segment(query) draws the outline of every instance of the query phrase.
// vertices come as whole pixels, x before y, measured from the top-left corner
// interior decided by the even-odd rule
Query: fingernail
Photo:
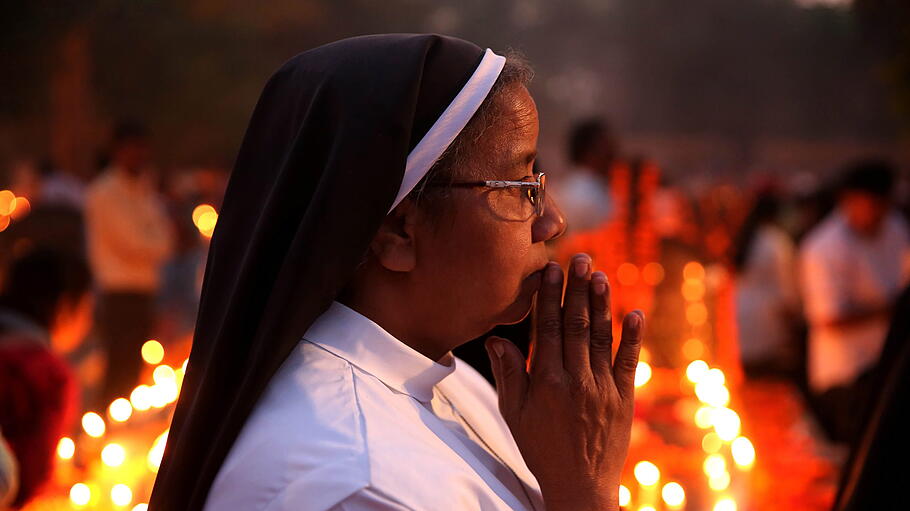
[[[635,330],[639,330],[642,325],[642,318],[640,313],[636,312],[630,313],[631,317],[629,321],[629,326]]]
[[[580,277],[584,277],[587,273],[590,266],[590,260],[585,257],[577,257],[574,262],[574,269],[576,276]]]
[[[557,283],[560,281],[562,270],[558,264],[550,264],[546,270],[546,278],[548,282],[553,283]]]
[[[504,348],[501,341],[496,341],[492,343],[492,348],[496,355],[500,358],[503,356],[504,352]]]
[[[604,280],[599,279],[594,281],[592,285],[594,290],[595,294],[600,295],[604,295],[606,288],[606,284]]]

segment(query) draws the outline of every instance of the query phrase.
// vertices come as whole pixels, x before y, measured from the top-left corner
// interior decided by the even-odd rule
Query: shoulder
[[[294,495],[308,497],[297,500],[295,510],[326,509],[369,484],[369,474],[363,427],[362,411],[358,408],[351,364],[308,342],[304,341],[298,345],[275,376],[236,440],[211,489],[205,510],[267,510],[271,501]]]
[[[824,257],[831,254],[830,250],[835,249],[846,243],[847,234],[846,230],[846,226],[842,218],[836,214],[831,214],[825,219],[807,235],[801,246],[801,251],[810,256]]]

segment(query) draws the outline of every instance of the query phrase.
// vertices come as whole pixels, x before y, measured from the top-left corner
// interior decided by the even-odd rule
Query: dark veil
[[[154,511],[202,510],[210,487],[234,441],[271,378],[315,318],[324,312],[353,274],[398,193],[409,152],[417,144],[471,76],[484,54],[482,49],[468,42],[443,36],[398,34],[356,37],[310,50],[290,59],[268,81],[255,108],[233,170],[209,252],[192,353],[150,505]]]

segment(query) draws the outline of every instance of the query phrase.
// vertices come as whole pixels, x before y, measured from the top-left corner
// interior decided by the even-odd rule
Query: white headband
[[[408,195],[464,128],[489,93],[497,79],[506,61],[505,57],[498,55],[488,48],[481,61],[471,77],[425,135],[408,155],[405,171],[398,194],[390,209],[390,212]]]

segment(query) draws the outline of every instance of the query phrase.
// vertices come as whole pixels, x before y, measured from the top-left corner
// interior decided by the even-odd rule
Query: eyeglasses
[[[459,182],[448,183],[442,182],[428,182],[426,186],[443,187],[470,188],[480,187],[497,189],[518,188],[522,190],[530,201],[534,208],[535,214],[539,217],[543,216],[546,198],[546,175],[542,171],[533,176],[529,176],[520,181],[502,180],[490,180]]]

